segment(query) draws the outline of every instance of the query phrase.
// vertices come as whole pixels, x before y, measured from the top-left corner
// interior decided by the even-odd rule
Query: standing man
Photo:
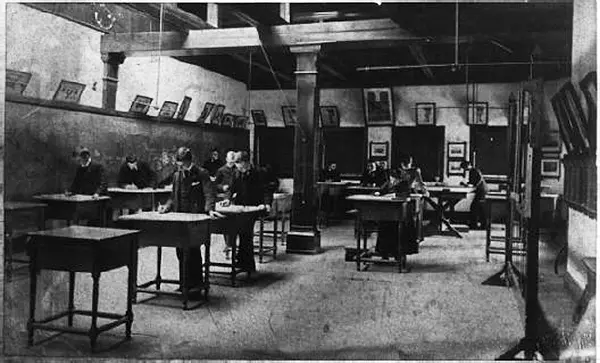
[[[79,165],[76,171],[75,177],[70,188],[66,193],[67,195],[76,194],[91,195],[95,197],[106,194],[107,190],[107,182],[106,184],[104,169],[102,165],[92,162],[91,154],[88,148],[82,147],[78,153]]]
[[[119,171],[117,183],[119,187],[131,189],[141,189],[155,186],[156,180],[156,175],[145,161],[139,161],[135,155],[131,154],[126,157],[126,161],[121,167]]]
[[[272,194],[266,192],[263,176],[250,162],[250,157],[248,151],[236,152],[235,159],[236,172],[231,189],[231,200],[235,205],[256,206],[261,206],[269,213],[272,200]],[[238,233],[240,241],[237,257],[237,263],[243,270],[248,272],[249,274],[256,271],[253,240],[254,232],[254,226],[256,219],[256,215],[249,215],[245,218],[239,218],[240,224],[238,227]]]
[[[467,184],[475,187],[475,195],[470,208],[470,229],[482,229],[486,227],[487,219],[485,208],[485,198],[488,191],[488,187],[480,170],[474,167],[471,162],[465,160],[461,162],[461,166],[469,175],[468,182]],[[464,184],[464,182],[460,184]]]
[[[230,149],[226,155],[226,163],[216,171],[215,182],[218,193],[222,194],[225,199],[231,199],[231,186],[232,186],[236,171],[235,162],[236,153]],[[225,246],[223,252],[227,261],[230,259],[229,255],[237,236],[224,234]]]
[[[217,148],[212,148],[210,158],[203,163],[203,168],[207,170],[212,180],[214,181],[215,176],[218,169],[222,167],[225,163],[221,160],[219,158],[219,152]]]
[[[176,157],[177,170],[168,178],[172,180],[173,187],[170,198],[165,205],[160,205],[158,209],[158,213],[166,213],[170,211],[186,213],[208,213],[212,218],[223,217],[219,213],[215,212],[215,199],[214,190],[207,171],[197,166],[192,163],[192,154],[189,148],[185,147],[181,147],[177,150]],[[200,248],[190,248],[187,266],[182,266],[183,249],[177,248],[176,253],[179,260],[180,268],[180,273],[186,273],[187,287],[191,289],[201,284],[203,280],[202,261],[202,256]]]

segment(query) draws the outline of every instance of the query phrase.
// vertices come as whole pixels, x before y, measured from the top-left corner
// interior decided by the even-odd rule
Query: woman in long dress
[[[384,259],[388,259],[393,256],[396,260],[401,260],[401,265],[404,266],[406,262],[406,255],[414,254],[418,253],[418,242],[416,226],[412,218],[406,218],[400,227],[396,221],[383,221],[379,223],[379,229],[376,246],[376,252]],[[382,187],[382,193],[396,193],[397,197],[407,197],[412,193],[417,193],[429,195],[422,180],[420,169],[412,166],[412,156],[407,155],[401,157],[400,167],[390,173],[389,179]],[[401,238],[401,244],[397,243]]]

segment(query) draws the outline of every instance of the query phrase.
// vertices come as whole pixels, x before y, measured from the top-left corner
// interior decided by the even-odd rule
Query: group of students
[[[407,196],[411,193],[421,194],[430,201],[429,194],[422,178],[420,169],[414,166],[412,156],[405,154],[400,156],[399,168],[386,169],[386,161],[370,160],[361,178],[361,185],[378,188],[376,195],[395,193],[397,197]],[[379,222],[376,251],[383,259],[396,258],[403,258],[407,255],[418,253],[418,240],[415,227],[409,224],[404,225],[399,233],[398,222],[386,222]],[[460,184],[465,185],[471,185],[475,187],[474,197],[470,209],[470,228],[475,229],[484,228],[486,224],[485,199],[488,188],[480,170],[474,167],[472,163],[466,160],[461,162],[461,166],[469,175],[468,181]],[[322,181],[341,181],[341,176],[336,164],[332,162],[322,173]],[[402,239],[401,250],[398,250],[398,239]]]
[[[202,167],[194,164],[191,149],[181,146],[175,153],[175,170],[164,180],[157,182],[156,176],[147,163],[139,160],[133,155],[128,156],[119,171],[117,183],[120,187],[132,189],[172,185],[172,191],[167,203],[158,206],[158,213],[178,212],[189,213],[205,213],[215,219],[225,217],[215,210],[218,202],[225,207],[230,204],[262,207],[269,213],[273,192],[278,188],[278,182],[268,170],[252,166],[248,151],[228,150],[225,161],[220,161],[218,150],[212,149],[210,158]],[[101,164],[93,162],[89,149],[83,148],[78,152],[79,162],[72,185],[66,194],[83,194],[97,197],[107,193],[107,185],[104,175],[104,169]],[[236,257],[238,266],[249,273],[256,271],[253,246],[255,216],[250,215],[245,218],[238,218],[238,224],[235,235],[225,235],[226,248],[224,252],[228,253],[238,237],[240,241]],[[189,252],[188,263],[186,267],[188,287],[192,289],[202,284],[202,257],[200,248],[192,248]],[[177,248],[177,256],[181,264],[183,250]]]

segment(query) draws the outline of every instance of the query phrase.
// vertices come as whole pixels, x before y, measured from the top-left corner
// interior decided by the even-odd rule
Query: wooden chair
[[[259,219],[258,228],[254,235],[255,243],[254,247],[255,251],[259,256],[259,263],[263,263],[263,259],[265,255],[271,253],[274,259],[276,259],[278,241],[284,244],[289,230],[289,216],[291,208],[291,194],[275,193],[270,214]],[[268,244],[264,245],[266,241]],[[286,228],[287,221],[287,230]]]

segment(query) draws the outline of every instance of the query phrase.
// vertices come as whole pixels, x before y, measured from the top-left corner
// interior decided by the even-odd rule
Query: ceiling
[[[572,20],[573,5],[571,1],[498,3],[471,2],[458,4],[452,3],[429,2],[425,3],[294,3],[290,5],[290,24],[375,19],[390,19],[402,29],[427,41],[413,42],[391,42],[374,46],[365,41],[361,46],[328,48],[324,46],[320,52],[318,83],[320,88],[355,88],[385,86],[515,82],[536,78],[553,79],[570,76]],[[212,55],[178,57],[183,61],[198,65],[246,83],[253,89],[295,88],[295,57],[284,47],[263,49],[259,51]],[[274,3],[244,4],[228,3],[219,6],[219,28],[230,28],[256,26],[268,32],[269,26],[287,24],[279,15],[279,5]],[[180,3],[177,8],[199,16],[206,13],[206,4]]]

